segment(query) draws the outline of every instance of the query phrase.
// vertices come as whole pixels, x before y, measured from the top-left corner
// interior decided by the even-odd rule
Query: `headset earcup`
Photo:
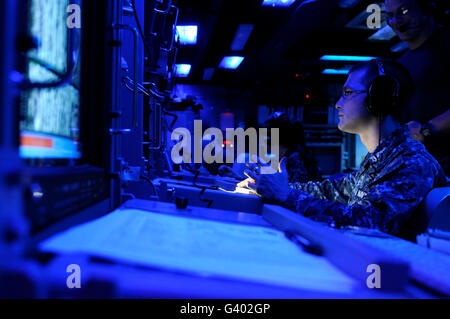
[[[376,116],[380,115],[380,109],[381,105],[380,107],[379,85],[380,75],[373,80],[371,82],[368,87],[366,102],[367,100],[366,105],[368,110],[372,115]]]
[[[376,116],[377,115],[376,108],[377,107],[374,107],[372,96],[370,94],[368,90],[368,92],[365,101],[366,107],[369,113]],[[369,90],[371,87],[371,85],[369,85]]]
[[[391,77],[385,75],[381,75],[376,77],[370,84],[368,89],[367,100],[366,104],[368,111],[372,114],[376,116],[380,115],[384,115],[393,113],[398,105],[398,82]]]

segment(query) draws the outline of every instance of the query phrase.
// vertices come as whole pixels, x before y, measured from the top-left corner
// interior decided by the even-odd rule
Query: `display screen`
[[[21,136],[20,153],[22,158],[55,159],[81,159],[81,154],[79,142],[79,118],[80,98],[79,94],[80,62],[80,29],[68,28],[69,5],[75,4],[80,5],[76,1],[62,0],[29,0],[28,31],[35,41],[37,47],[27,52],[26,75],[32,83],[44,83],[55,82],[63,78],[69,79],[63,85],[53,88],[28,89],[23,93],[21,101],[21,111],[20,132]]]

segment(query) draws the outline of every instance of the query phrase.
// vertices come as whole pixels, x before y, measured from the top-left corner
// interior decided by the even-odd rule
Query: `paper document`
[[[227,223],[152,212],[134,209],[119,209],[109,214],[90,222],[65,231],[41,243],[40,249],[45,252],[68,253],[86,253],[123,262],[192,273],[245,280],[249,281],[303,289],[347,293],[359,284],[336,268],[324,258],[306,253],[285,237],[283,232],[266,227]]]

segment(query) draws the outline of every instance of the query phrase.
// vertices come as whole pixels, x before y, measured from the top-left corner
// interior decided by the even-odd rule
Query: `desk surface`
[[[435,251],[405,240],[394,237],[388,237],[384,238],[356,235],[346,231],[345,235],[356,238],[361,241],[378,248],[387,251],[408,262],[410,266],[411,277],[413,281],[447,296],[450,296],[450,255]]]
[[[278,234],[280,233],[258,215],[203,208],[176,209],[174,204],[142,200],[132,200],[125,203],[119,210],[86,224],[76,227],[51,238],[42,244],[50,251],[58,252],[61,256],[52,263],[53,268],[70,260],[72,264],[78,257],[85,266],[85,274],[102,272],[104,277],[110,277],[116,284],[124,289],[122,296],[194,298],[404,298],[415,296],[409,292],[393,293],[374,291],[362,287],[323,258],[307,254]],[[181,238],[160,244],[170,247],[178,247],[195,252],[191,246],[201,243],[200,257],[184,253],[184,260],[177,260],[176,255],[164,256],[164,250],[154,244],[154,240],[162,240],[165,234],[171,234],[170,239],[176,233],[180,234]],[[114,261],[113,265],[97,264],[86,261],[88,257],[79,257],[84,256],[95,256]],[[200,231],[205,225],[202,221],[217,230],[202,238]],[[161,235],[155,234],[155,230],[162,230],[154,224],[163,220],[164,231]],[[110,226],[106,227],[101,218],[110,219]],[[177,220],[177,216],[184,220],[189,216],[188,222]],[[159,254],[147,254],[152,249]],[[154,214],[161,215],[163,219],[155,218]],[[146,225],[147,230],[142,232],[142,225]],[[198,233],[192,232],[192,227],[196,228]],[[136,233],[140,233],[140,240],[136,237]],[[245,227],[253,227],[251,232]]]
[[[250,213],[238,212],[218,209],[189,206],[185,209],[177,209],[175,205],[171,203],[164,203],[156,201],[151,201],[145,200],[136,199],[128,201],[121,206],[124,208],[137,209],[168,214],[184,216],[188,216],[226,222],[230,222],[257,225],[259,226],[274,227],[258,215]]]

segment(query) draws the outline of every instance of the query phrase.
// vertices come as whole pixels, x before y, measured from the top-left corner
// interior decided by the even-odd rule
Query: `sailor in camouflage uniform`
[[[416,208],[432,188],[448,185],[448,180],[439,164],[426,150],[423,144],[410,138],[408,129],[399,125],[397,110],[405,103],[412,92],[412,87],[407,85],[409,81],[409,74],[399,64],[389,61],[373,60],[357,66],[351,70],[345,86],[343,95],[336,104],[339,114],[339,129],[349,133],[359,134],[362,141],[369,151],[358,171],[337,179],[327,179],[321,182],[297,183],[289,183],[284,158],[280,165],[280,172],[270,175],[258,175],[251,171],[246,172],[251,178],[239,184],[255,190],[265,199],[282,205],[312,219],[336,226],[351,225],[378,229],[387,233],[400,234]],[[372,104],[378,105],[378,111],[373,109]],[[387,104],[381,111],[382,103]]]
[[[336,226],[349,225],[377,228],[382,231],[394,234],[399,232],[414,210],[432,188],[445,185],[446,178],[436,160],[427,152],[422,144],[409,138],[409,130],[405,127],[401,127],[384,140],[374,152],[368,154],[361,165],[360,170],[336,180],[326,180],[320,183],[291,184],[292,189],[288,197],[286,206],[316,220],[330,223]]]

